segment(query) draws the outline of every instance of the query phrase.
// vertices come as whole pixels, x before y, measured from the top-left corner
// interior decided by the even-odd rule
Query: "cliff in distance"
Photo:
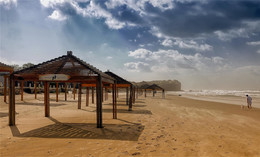
[[[153,85],[151,84],[156,84],[161,87],[165,89],[167,91],[180,91],[181,89],[181,82],[180,82],[177,80],[157,80],[153,81],[149,81],[135,82],[131,82],[135,85],[140,86],[146,84]]]

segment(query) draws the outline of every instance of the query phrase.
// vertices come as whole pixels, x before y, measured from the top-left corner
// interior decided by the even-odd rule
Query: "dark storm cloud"
[[[223,31],[236,28],[244,27],[242,22],[246,20],[260,20],[260,1],[210,1],[207,3],[192,2],[188,3],[176,3],[174,9],[165,11],[161,11],[152,7],[151,5],[146,8],[149,13],[157,15],[158,16],[151,16],[149,21],[154,25],[158,27],[163,33],[170,36],[181,37],[193,37],[198,35],[211,33],[218,30]]]

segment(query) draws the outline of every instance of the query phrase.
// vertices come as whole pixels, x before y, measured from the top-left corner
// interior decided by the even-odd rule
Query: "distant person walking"
[[[247,96],[247,99],[248,109],[252,108],[252,99],[249,95],[245,95]]]

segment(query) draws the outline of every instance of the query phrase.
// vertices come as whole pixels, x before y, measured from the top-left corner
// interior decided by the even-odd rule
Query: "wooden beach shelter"
[[[129,107],[128,111],[132,111],[132,107],[134,99],[134,85],[130,82],[126,80],[121,77],[110,71],[106,71],[105,73],[110,76],[116,80],[116,91],[118,91],[118,88],[126,88],[126,105],[130,106]],[[130,92],[130,98],[129,95],[129,90]]]
[[[151,86],[148,84],[144,84],[142,85],[138,88],[142,90],[143,93],[144,91],[144,97],[148,96],[147,95],[146,91],[147,87]]]
[[[9,88],[10,86],[9,107],[9,125],[15,125],[15,92],[14,94],[15,86],[15,81],[20,80],[26,80],[26,81],[30,80],[44,83],[44,96],[45,114],[45,118],[50,116],[49,90],[49,83],[52,82],[75,83],[79,83],[78,106],[79,110],[81,107],[81,84],[85,83],[90,84],[96,84],[96,104],[97,126],[98,128],[102,128],[102,104],[101,97],[102,83],[107,83],[114,84],[114,79],[99,70],[93,66],[81,60],[72,54],[72,51],[68,51],[67,54],[62,56],[33,66],[13,73],[10,75]]]
[[[6,102],[7,90],[7,79],[9,79],[10,74],[13,73],[14,70],[13,67],[12,67],[0,62],[0,74],[3,75],[4,79],[4,93],[3,91],[4,95],[4,102]]]
[[[153,84],[151,85],[147,87],[146,86],[146,90],[152,90],[153,92],[153,98],[155,96],[155,92],[158,91],[162,91],[162,98],[165,98],[165,90],[161,87],[155,84]]]

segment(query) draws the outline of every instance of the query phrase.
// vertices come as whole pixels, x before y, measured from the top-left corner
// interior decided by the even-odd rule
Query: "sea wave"
[[[185,90],[183,91],[174,92],[172,91],[168,91],[167,94],[178,94],[186,95],[209,96],[234,96],[245,97],[246,95],[250,95],[252,97],[256,97],[260,98],[260,90],[228,90]]]

